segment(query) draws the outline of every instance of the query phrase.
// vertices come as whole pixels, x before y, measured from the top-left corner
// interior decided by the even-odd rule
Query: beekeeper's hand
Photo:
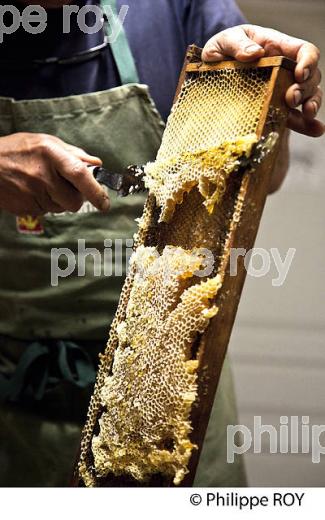
[[[101,166],[101,160],[88,154],[81,149],[70,145],[55,137],[46,134],[22,133],[17,133],[0,138],[0,208],[17,215],[27,215],[37,216],[50,212],[62,212],[66,210],[74,212],[79,210],[84,200],[88,200],[100,210],[106,212],[109,208],[109,199],[107,193],[95,180],[87,165]]]
[[[294,131],[314,137],[318,137],[324,134],[325,130],[324,124],[315,118],[321,106],[322,100],[322,92],[320,88],[321,74],[318,66],[320,55],[319,49],[311,43],[287,35],[272,29],[245,24],[222,31],[211,38],[203,48],[202,59],[207,62],[214,62],[224,60],[230,57],[243,62],[250,62],[262,57],[281,55],[296,61],[297,65],[295,71],[295,82],[288,90],[286,94],[286,101],[291,110],[288,121],[288,127]]]

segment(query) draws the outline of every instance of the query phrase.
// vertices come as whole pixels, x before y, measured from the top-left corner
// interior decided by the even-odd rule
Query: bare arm
[[[55,137],[44,134],[18,133],[9,136],[0,138],[0,208],[17,215],[26,214],[38,216],[49,212],[78,211],[85,199],[91,201],[100,211],[107,211],[109,207],[109,199],[107,193],[95,180],[86,165],[101,165],[101,160],[90,155],[81,149],[70,145]]]

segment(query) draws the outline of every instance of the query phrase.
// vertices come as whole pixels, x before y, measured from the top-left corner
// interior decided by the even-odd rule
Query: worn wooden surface
[[[241,63],[234,60],[222,61],[223,62],[213,63],[193,62],[188,64],[186,67],[186,72],[201,72],[217,70],[228,69],[245,69],[255,67],[261,68],[268,67],[275,67],[280,66],[288,70],[293,71],[295,67],[295,62],[287,58],[280,56],[271,57],[261,58],[255,62]]]

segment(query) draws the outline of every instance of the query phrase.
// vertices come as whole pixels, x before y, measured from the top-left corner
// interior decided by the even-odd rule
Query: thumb
[[[216,62],[224,60],[228,58],[234,58],[239,61],[244,62],[254,61],[264,56],[266,50],[256,42],[247,36],[243,26],[237,26],[223,31],[212,37],[206,44],[202,53],[202,60],[206,62]]]

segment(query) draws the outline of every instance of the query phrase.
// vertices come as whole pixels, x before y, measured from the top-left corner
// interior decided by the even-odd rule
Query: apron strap
[[[101,4],[105,12],[105,7],[110,8],[112,13],[111,22],[116,30],[118,29],[118,35],[114,42],[109,41],[112,52],[120,77],[122,85],[132,83],[138,83],[140,82],[134,58],[123,26],[118,17],[117,0],[101,0]],[[106,27],[106,33],[109,38],[107,25]]]

